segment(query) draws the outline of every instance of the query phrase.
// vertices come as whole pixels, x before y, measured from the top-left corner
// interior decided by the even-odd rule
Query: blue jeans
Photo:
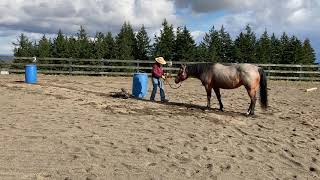
[[[163,81],[160,80],[160,78],[156,78],[152,77],[153,88],[150,98],[150,100],[155,100],[155,96],[157,92],[157,88],[159,85],[160,91],[160,95],[161,101],[164,101],[165,99],[165,93],[163,87]]]

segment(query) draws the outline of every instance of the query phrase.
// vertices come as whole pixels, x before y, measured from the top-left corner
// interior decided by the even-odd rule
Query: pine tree
[[[88,37],[88,35],[86,31],[83,27],[84,26],[80,26],[80,28],[77,34],[76,58],[90,58],[92,57],[92,53],[93,49]]]
[[[106,47],[104,58],[109,59],[116,57],[115,50],[115,43],[111,32],[108,32],[105,36],[104,43],[105,41]]]
[[[166,19],[165,19],[162,24],[163,27],[162,28],[160,31],[160,35],[159,37],[155,36],[154,50],[153,55],[156,56],[161,56],[165,58],[163,59],[169,60],[173,60],[173,58],[175,55],[174,49],[175,45],[175,36],[173,30],[173,25],[169,25]]]
[[[291,61],[292,56],[292,52],[290,48],[290,43],[288,35],[284,32],[281,37],[280,40],[281,59],[279,63],[282,64],[289,64],[293,61]]]
[[[136,36],[137,48],[136,59],[145,60],[149,59],[150,54],[150,50],[151,46],[150,45],[150,41],[151,41],[145,29],[144,25],[142,25],[141,29],[139,31]]]
[[[256,39],[255,35],[252,31],[250,26],[248,24],[245,29],[245,33],[241,32],[235,41],[236,51],[237,55],[236,53],[237,60],[238,62],[247,63],[255,63],[256,61]]]
[[[94,43],[93,58],[100,59],[104,57],[105,56],[107,47],[105,41],[105,37],[103,33],[101,32],[100,32],[96,33],[96,34]]]
[[[301,64],[311,64],[315,63],[316,58],[314,50],[311,45],[309,39],[305,39],[303,43],[303,48],[302,46],[303,52],[303,58],[301,62]]]
[[[290,42],[289,47],[291,51],[291,55],[290,60],[291,60],[291,64],[298,64],[302,63],[303,59],[303,53],[302,44],[301,42],[297,37],[293,36],[290,38]]]
[[[134,36],[133,30],[130,24],[130,23],[125,22],[122,27],[119,33],[116,38],[116,57],[119,59],[134,59],[135,55],[136,45],[135,34]]]
[[[196,47],[195,52],[195,56],[194,54],[195,61],[205,62],[208,61],[209,57],[206,57],[207,54],[208,56],[207,48],[203,42],[202,42]]]
[[[19,57],[30,57],[34,56],[33,51],[33,45],[31,41],[22,33],[19,37],[19,38],[16,43],[13,43],[14,47],[15,45],[14,52],[14,56]]]
[[[33,56],[38,57],[39,55],[38,47],[38,43],[35,39],[32,44],[31,53]]]
[[[202,56],[204,60],[204,61],[215,62],[219,61],[219,59],[218,52],[220,47],[219,38],[219,34],[215,29],[213,25],[212,27],[209,31],[209,33],[206,33],[200,45],[202,53],[204,53]],[[203,49],[204,47],[205,49],[205,50]]]
[[[38,57],[51,57],[51,49],[50,45],[51,46],[50,42],[44,34],[40,40],[39,39],[38,46]]]
[[[53,45],[53,57],[60,58],[61,58],[65,57],[66,53],[66,43],[65,38],[61,30],[59,30],[57,36],[54,40]]]
[[[257,63],[270,63],[271,61],[271,41],[267,32],[267,30],[265,30],[263,34],[261,36],[258,42],[257,43]]]
[[[241,63],[245,62],[245,58],[243,54],[244,54],[243,50],[245,45],[244,44],[244,36],[243,32],[240,32],[239,36],[235,39],[235,46],[233,54],[234,54],[234,58],[235,62],[240,63]]]
[[[281,44],[280,40],[276,37],[274,33],[273,33],[271,37],[271,58],[269,63],[279,64],[281,61]]]
[[[175,54],[176,52],[174,59],[176,61],[193,61],[194,59],[195,49],[196,47],[195,42],[192,37],[190,31],[184,26],[182,30],[179,26],[177,29],[177,35],[175,43]]]
[[[232,62],[232,55],[233,51],[232,49],[233,43],[229,33],[225,31],[224,26],[221,26],[221,28],[219,32],[218,33],[218,45],[217,54],[219,58],[220,62]]]
[[[68,38],[67,41],[67,58],[77,58],[78,56],[76,47],[77,45],[77,41],[75,37],[72,36]]]

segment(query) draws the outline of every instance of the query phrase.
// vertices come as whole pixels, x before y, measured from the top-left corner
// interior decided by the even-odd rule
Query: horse
[[[199,63],[197,64],[186,65],[182,64],[177,75],[175,79],[175,83],[177,84],[185,80],[189,77],[194,77],[199,79],[204,87],[207,93],[207,108],[211,110],[211,104],[210,102],[212,90],[213,89],[219,102],[220,109],[218,110],[223,111],[223,105],[221,99],[220,89],[234,89],[239,87],[243,85],[246,89],[251,101],[250,105],[246,114],[249,116],[254,114],[255,107],[256,101],[256,93],[260,87],[260,103],[263,110],[267,108],[268,104],[267,85],[267,79],[264,70],[260,67],[256,66],[252,64],[237,64],[225,65],[218,63]]]

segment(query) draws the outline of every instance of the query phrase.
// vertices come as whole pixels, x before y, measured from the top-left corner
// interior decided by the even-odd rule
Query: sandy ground
[[[38,75],[39,84],[34,85],[24,84],[24,75],[1,75],[0,83],[0,179],[62,179],[66,180],[91,179],[255,179],[320,179],[320,83],[310,82],[269,81],[269,109],[263,112],[257,103],[256,116],[248,118],[244,116],[250,100],[243,87],[233,90],[221,90],[225,112],[202,110],[206,104],[206,93],[199,80],[189,79],[177,90],[166,88],[170,103],[166,104],[132,99],[117,99],[109,97],[109,93],[125,88],[131,90],[132,79],[123,77],[50,76]],[[318,87],[317,91],[305,92],[305,88]],[[217,107],[217,100],[213,95],[212,106]],[[149,81],[149,91],[147,100],[150,94],[151,85]]]

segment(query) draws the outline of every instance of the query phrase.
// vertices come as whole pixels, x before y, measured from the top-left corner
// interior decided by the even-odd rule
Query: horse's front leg
[[[210,109],[211,109],[211,100],[212,88],[207,85],[204,87],[206,88],[207,96],[207,108]]]

